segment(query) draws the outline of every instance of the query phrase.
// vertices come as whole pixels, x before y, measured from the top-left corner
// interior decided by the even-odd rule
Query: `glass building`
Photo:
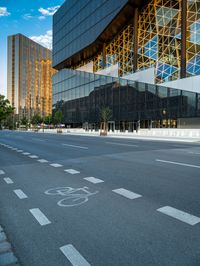
[[[200,0],[151,0],[147,1],[137,0],[85,0],[81,1],[67,0],[54,15],[53,22],[53,67],[59,71],[53,78],[53,110],[62,109],[64,114],[63,123],[79,126],[88,123],[98,127],[100,120],[99,116],[100,110],[103,106],[109,106],[113,112],[110,124],[120,129],[133,129],[138,122],[141,127],[200,127],[200,6]]]
[[[29,119],[36,114],[43,116],[51,114],[52,110],[52,76],[56,71],[52,69],[52,53],[49,49],[45,48],[37,43],[26,37],[20,34],[8,36],[7,67],[7,96],[10,102],[15,109],[15,113],[20,120],[23,116]]]

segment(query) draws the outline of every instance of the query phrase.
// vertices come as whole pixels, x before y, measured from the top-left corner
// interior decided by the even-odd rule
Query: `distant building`
[[[21,34],[15,34],[17,35],[8,36],[7,66],[7,96],[10,102],[15,109],[15,114],[18,115],[19,119],[23,117],[30,119],[33,115],[38,114],[42,116],[46,116],[52,113],[52,74],[56,72],[52,68],[52,52],[48,49],[42,46]]]

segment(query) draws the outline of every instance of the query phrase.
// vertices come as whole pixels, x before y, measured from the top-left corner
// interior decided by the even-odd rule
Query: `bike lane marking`
[[[13,184],[14,183],[11,178],[7,177],[8,178],[4,178],[4,181],[8,184]]]
[[[63,170],[66,172],[73,175],[74,174],[79,174],[80,172],[74,169],[65,169],[67,170]]]
[[[23,150],[17,150],[18,154],[19,153],[23,152]]]
[[[138,199],[136,198],[142,197],[142,195],[135,193],[131,191],[127,190],[123,188],[121,188],[112,190],[114,192],[129,199],[133,200],[134,199]]]
[[[194,225],[200,222],[200,218],[196,216],[190,214],[177,209],[169,206],[164,206],[166,207],[162,207],[158,209],[157,210],[157,211],[169,216],[186,223],[193,226]]]
[[[38,162],[43,163],[47,163],[48,161],[44,159],[39,159]]]
[[[20,189],[17,189],[12,191],[17,195],[19,199],[24,199],[29,197]]]
[[[63,165],[55,163],[51,163],[53,164],[50,164],[50,166],[58,168],[56,167],[62,167]]]
[[[34,159],[39,157],[35,155],[30,155],[29,157]]]
[[[87,177],[83,178],[83,179],[88,181],[94,184],[103,183],[104,181],[100,179],[93,177]]]
[[[31,213],[41,226],[43,226],[51,223],[47,217],[41,212],[39,208],[36,208],[28,210],[31,212]]]
[[[60,247],[61,252],[65,255],[66,258],[70,261],[73,266],[89,266],[92,264],[89,264],[86,260],[72,244],[70,244]]]

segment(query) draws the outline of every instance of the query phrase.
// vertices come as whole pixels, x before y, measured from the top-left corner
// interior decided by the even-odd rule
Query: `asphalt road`
[[[136,140],[99,137],[92,137],[1,131],[0,139],[0,224],[4,227],[22,266],[62,266],[66,265],[85,266],[91,265],[102,266],[147,266],[200,265],[200,143],[189,143]]]

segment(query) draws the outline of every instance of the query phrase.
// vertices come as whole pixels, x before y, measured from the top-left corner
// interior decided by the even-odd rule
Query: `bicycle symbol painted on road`
[[[90,196],[97,194],[100,191],[91,192],[87,190],[90,188],[86,187],[79,188],[65,187],[56,187],[58,188],[53,188],[48,190],[44,192],[46,195],[50,195],[54,196],[59,195],[65,197],[57,202],[58,206],[65,207],[72,207],[81,205],[87,202]]]

